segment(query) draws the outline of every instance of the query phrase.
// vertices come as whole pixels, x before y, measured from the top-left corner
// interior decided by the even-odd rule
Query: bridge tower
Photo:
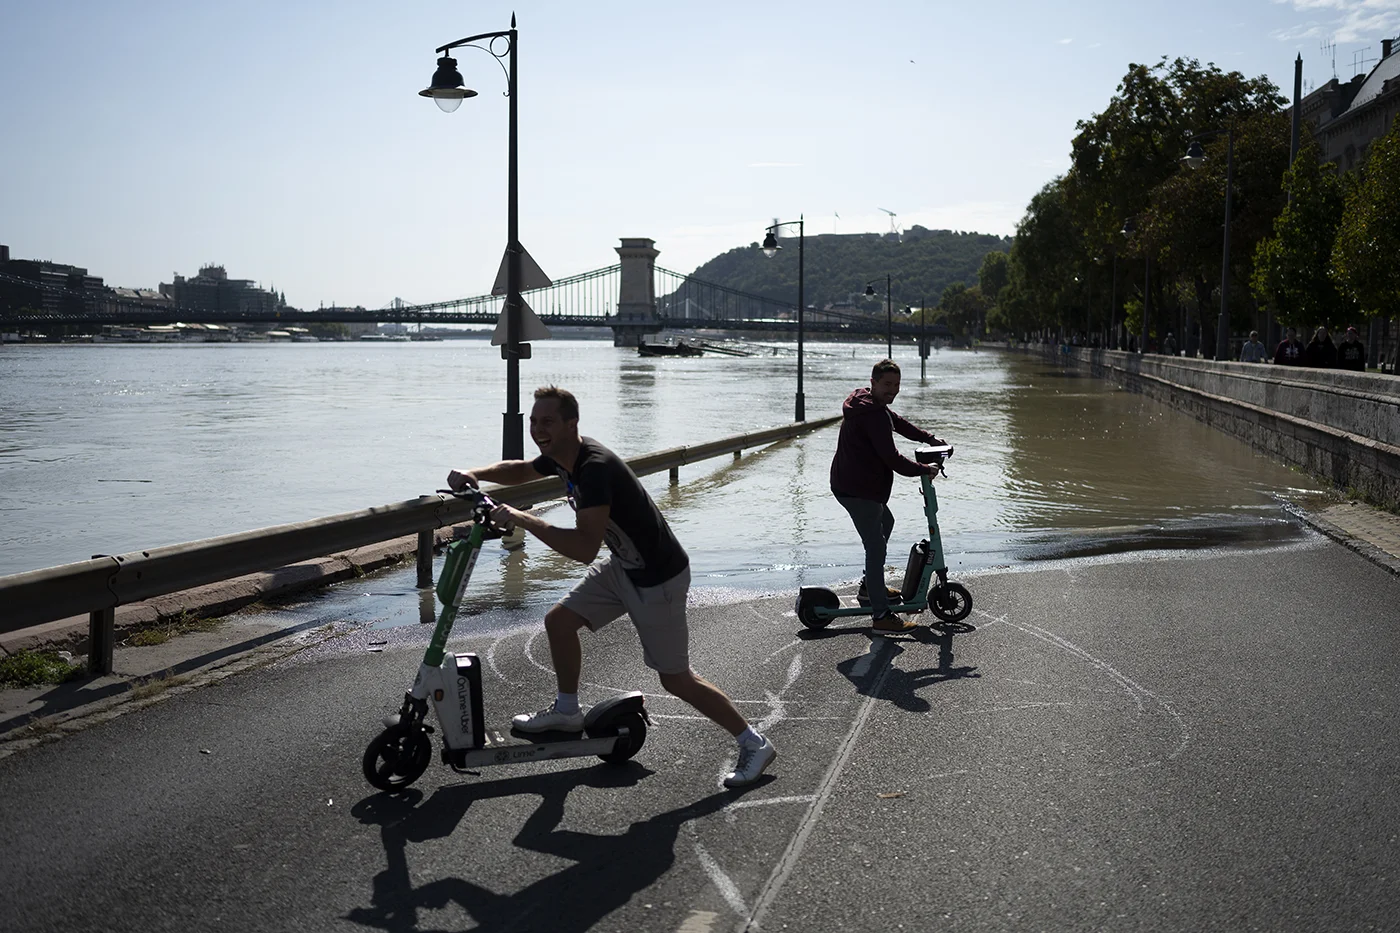
[[[644,336],[660,332],[663,326],[657,317],[654,278],[654,261],[660,252],[654,248],[654,240],[647,238],[622,238],[620,247],[615,248],[620,258],[621,267],[618,304],[612,327],[614,334],[614,346],[637,347]]]

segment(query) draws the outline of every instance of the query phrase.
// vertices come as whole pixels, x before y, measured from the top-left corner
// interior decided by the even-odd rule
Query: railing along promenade
[[[115,608],[122,606],[347,550],[417,534],[418,584],[430,584],[432,553],[436,530],[470,520],[471,504],[443,493],[348,513],[113,556],[106,556],[0,578],[0,634],[85,614],[89,615],[89,671],[110,674],[115,635]],[[700,445],[675,447],[630,458],[628,464],[638,476],[669,470],[672,482],[678,482],[678,467],[790,439],[839,422],[840,415],[731,436]],[[485,490],[497,501],[522,508],[563,496],[562,483],[554,477],[510,487],[489,487]]]

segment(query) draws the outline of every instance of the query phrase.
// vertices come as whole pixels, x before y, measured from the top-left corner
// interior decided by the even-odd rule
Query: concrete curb
[[[1324,518],[1300,509],[1294,513],[1306,524],[1385,570],[1400,577],[1400,559],[1380,548],[1360,538],[1338,525]]]
[[[114,614],[118,643],[133,633],[184,615],[204,618],[226,615],[265,598],[289,595],[350,579],[416,558],[417,536],[408,536],[291,565],[275,570],[248,575],[117,608]],[[0,635],[0,656],[36,649],[65,649],[84,654],[90,625],[86,616],[76,616]],[[435,545],[450,541],[454,533],[452,526],[435,531]]]

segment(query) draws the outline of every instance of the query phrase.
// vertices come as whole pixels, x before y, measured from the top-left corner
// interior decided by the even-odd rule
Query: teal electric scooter
[[[441,761],[460,773],[472,773],[471,768],[595,755],[610,763],[623,763],[635,755],[644,743],[649,721],[642,692],[634,691],[613,697],[591,708],[585,718],[584,733],[503,734],[486,728],[483,713],[481,664],[475,653],[447,654],[446,645],[483,543],[511,532],[491,525],[490,514],[496,503],[473,486],[458,491],[439,490],[473,503],[470,534],[449,544],[435,591],[443,607],[416,677],[398,713],[385,718],[383,731],[368,744],[362,762],[364,775],[371,785],[386,792],[406,789],[423,774],[431,760],[433,726],[427,722],[430,702],[442,733]]]
[[[927,609],[944,623],[960,622],[971,613],[972,597],[963,585],[949,580],[937,519],[938,504],[931,474],[920,478],[929,536],[911,548],[899,600],[890,602],[889,611],[899,613],[917,613]],[[801,587],[796,602],[796,615],[803,625],[811,629],[824,629],[835,619],[843,617],[870,616],[874,612],[868,605],[843,608],[839,598],[832,590],[820,587]],[[918,448],[914,457],[920,464],[936,464],[939,473],[944,473],[943,463],[954,454],[951,444]]]

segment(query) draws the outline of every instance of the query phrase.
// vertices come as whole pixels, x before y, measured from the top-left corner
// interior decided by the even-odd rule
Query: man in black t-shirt
[[[562,478],[576,518],[573,530],[555,526],[528,512],[500,504],[491,515],[497,525],[513,523],[529,531],[554,550],[589,567],[582,581],[544,616],[558,687],[555,703],[535,713],[515,716],[512,726],[524,732],[581,731],[585,715],[577,700],[582,661],[579,630],[596,631],[625,614],[630,617],[643,645],[645,664],[657,672],[663,687],[729,731],[738,741],[737,767],[724,778],[725,786],[736,787],[755,782],[776,756],[772,743],[754,731],[725,693],[690,670],[685,606],[690,582],[689,558],[647,492],[626,462],[595,440],[578,435],[578,403],[570,392],[551,386],[536,390],[530,420],[531,435],[542,454],[534,460],[502,461],[483,468],[450,471],[447,484],[455,490],[484,480],[512,486],[550,475]],[[610,553],[602,561],[594,561],[604,543]]]
[[[1336,361],[1338,368],[1362,372],[1366,371],[1366,347],[1359,339],[1359,334],[1356,327],[1348,326],[1343,341],[1337,348]]]

